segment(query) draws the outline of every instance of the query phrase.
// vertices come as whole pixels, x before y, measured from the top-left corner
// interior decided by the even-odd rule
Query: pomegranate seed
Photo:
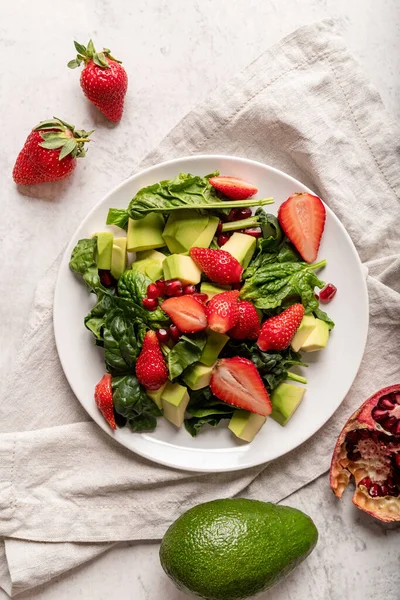
[[[178,279],[173,279],[165,282],[165,295],[170,297],[174,297],[181,296],[183,293],[183,287],[181,281]]]
[[[237,220],[237,215],[240,209],[234,208],[229,212],[227,219],[228,217],[228,222],[234,221]]]
[[[353,462],[355,462],[361,459],[361,453],[358,451],[349,451],[348,454],[348,459],[352,461]]]
[[[258,238],[262,237],[262,231],[260,227],[251,227],[253,228],[248,228],[244,230],[244,233],[253,237]]]
[[[191,295],[196,293],[197,291],[196,286],[194,285],[186,285],[183,289],[183,294],[187,295]]]
[[[240,209],[236,209],[238,210],[237,217],[235,220],[241,220],[246,219],[251,217],[252,213],[251,208],[244,208]]]
[[[222,232],[222,230],[223,222],[220,220],[217,227],[216,234],[217,236],[221,234]]]
[[[396,435],[400,435],[400,420],[398,420],[396,427],[393,432]]]
[[[156,333],[157,337],[160,343],[166,343],[169,341],[170,337],[169,331],[164,328],[161,328],[156,331]]]
[[[400,453],[399,453],[395,455],[395,458],[396,466],[400,468]]]
[[[114,287],[116,283],[116,281],[111,274],[110,271],[104,270],[99,270],[99,275],[101,284],[105,287],[110,288],[110,287]]]
[[[201,303],[204,304],[208,301],[208,295],[203,293],[194,293],[192,297]]]
[[[179,339],[181,334],[179,330],[176,325],[172,324],[169,327],[169,334],[171,339],[175,342],[177,342]]]
[[[314,296],[318,301],[319,299],[319,295],[315,293]]]
[[[381,494],[382,496],[386,496],[389,495],[389,491],[388,487],[384,484],[382,484],[381,487]]]
[[[155,299],[159,297],[160,293],[159,289],[157,285],[153,283],[152,283],[148,285],[147,290],[147,297],[151,299]]]
[[[165,281],[162,279],[160,279],[156,281],[156,286],[158,287],[159,291],[159,296],[164,296],[165,292]]]
[[[336,294],[337,290],[337,289],[333,284],[329,283],[320,291],[319,297],[321,302],[326,303],[330,302]]]
[[[230,236],[228,233],[224,233],[220,235],[219,235],[217,239],[217,243],[220,247],[227,243],[230,238]]]
[[[379,484],[373,484],[369,489],[369,495],[372,497],[377,497],[381,495],[381,488]]]
[[[394,406],[394,401],[392,401],[392,399],[387,396],[381,398],[378,403],[379,408],[387,409],[388,410],[392,410]]]
[[[143,306],[149,311],[154,311],[158,306],[158,300],[154,298],[147,298],[147,297],[142,300],[142,302]]]
[[[360,481],[358,485],[361,486],[361,485],[365,486],[369,491],[370,486],[371,488],[372,483],[371,479],[369,477],[365,477],[361,480]]]
[[[387,431],[393,432],[397,425],[397,419],[393,416],[381,422],[381,426]]]
[[[380,423],[383,420],[388,416],[388,414],[386,410],[378,409],[380,408],[375,407],[371,412],[372,416],[374,419],[376,421]]]

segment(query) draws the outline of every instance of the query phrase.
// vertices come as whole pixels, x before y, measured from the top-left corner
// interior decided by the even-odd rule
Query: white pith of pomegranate
[[[355,485],[353,503],[362,510],[385,522],[400,521],[400,384],[384,388],[373,395],[357,409],[349,419],[340,434],[333,454],[330,472],[330,485],[335,494],[340,498],[353,476]]]

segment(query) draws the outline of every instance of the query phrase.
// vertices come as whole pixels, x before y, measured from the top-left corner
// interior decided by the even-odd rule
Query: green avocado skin
[[[216,500],[193,507],[176,520],[165,533],[160,550],[160,559],[163,569],[179,588],[192,595],[208,600],[243,600],[275,585],[308,556],[317,543],[318,532],[313,522],[307,515],[296,509],[264,502],[237,498]]]

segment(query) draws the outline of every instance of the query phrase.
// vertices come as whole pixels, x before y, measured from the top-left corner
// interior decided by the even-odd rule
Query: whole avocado
[[[305,514],[294,508],[251,500],[237,498],[216,500],[193,507],[177,519],[165,533],[160,550],[160,559],[163,569],[179,588],[206,600],[243,600],[275,585],[309,555],[317,543],[318,533],[313,521]]]

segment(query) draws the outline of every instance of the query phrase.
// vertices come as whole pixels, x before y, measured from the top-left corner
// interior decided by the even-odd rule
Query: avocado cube
[[[208,298],[208,300],[210,300],[216,295],[223,292],[231,289],[231,286],[217,286],[217,285],[206,282],[202,282],[200,288],[200,292],[204,294],[207,294]]]
[[[316,326],[316,318],[311,315],[305,315],[302,320],[299,327],[294,336],[291,342],[291,346],[294,351],[298,352],[308,337]]]
[[[114,238],[112,251],[111,272],[112,276],[116,279],[119,279],[122,274],[125,270],[127,266],[127,254],[126,250],[127,244],[127,237],[122,237],[120,238]]]
[[[164,244],[167,245],[171,253],[182,253],[187,251],[192,247],[193,243],[205,229],[209,222],[209,217],[205,215],[199,215],[198,212],[189,209],[175,210],[170,214],[163,232]]]
[[[113,234],[109,232],[100,232],[95,234],[97,237],[97,267],[100,269],[111,270],[111,264],[113,241]]]
[[[217,217],[211,216],[206,227],[190,246],[193,247],[198,247],[207,248],[209,247],[214,236],[216,232],[219,222],[219,218]]]
[[[191,257],[180,254],[173,254],[166,257],[163,264],[164,275],[165,279],[180,279],[183,285],[193,284],[195,285],[199,283],[201,278],[201,272]]]
[[[316,319],[315,327],[314,328],[303,344],[300,349],[305,352],[312,352],[320,350],[326,347],[329,337],[329,328],[326,322],[319,319]]]
[[[183,381],[187,384],[190,389],[194,390],[198,390],[208,386],[210,382],[213,368],[214,365],[210,366],[207,366],[199,362],[197,362],[190,366],[185,369],[182,376]]]
[[[229,340],[229,336],[207,329],[206,333],[207,337],[206,344],[202,352],[199,362],[209,367],[213,365],[216,361],[220,353],[225,345]]]
[[[164,390],[167,384],[166,383],[159,388],[160,389],[154,390],[146,390],[146,394],[157,406],[161,411],[162,409],[162,404],[161,397]]]
[[[187,390],[187,388],[176,383],[168,381],[162,393],[161,398],[163,412],[165,418],[178,427],[181,427],[184,421],[185,412],[190,399]]]
[[[266,417],[244,410],[239,410],[234,412],[229,424],[228,427],[238,438],[250,443],[266,421]]]
[[[164,220],[162,215],[158,213],[150,213],[142,219],[136,220],[129,218],[128,222],[127,243],[127,249],[129,252],[146,250],[163,247],[165,244],[162,234],[164,226]]]
[[[164,254],[155,250],[147,250],[147,251],[136,252],[136,260],[132,264],[132,269],[140,271],[154,281],[163,277],[163,270],[162,265],[165,258]]]
[[[229,252],[241,264],[244,269],[246,269],[252,258],[256,248],[256,239],[249,235],[241,233],[235,232],[228,241],[220,249]]]
[[[271,401],[273,409],[270,416],[282,426],[285,426],[300,404],[307,389],[286,383],[280,383],[273,391],[271,395]]]

